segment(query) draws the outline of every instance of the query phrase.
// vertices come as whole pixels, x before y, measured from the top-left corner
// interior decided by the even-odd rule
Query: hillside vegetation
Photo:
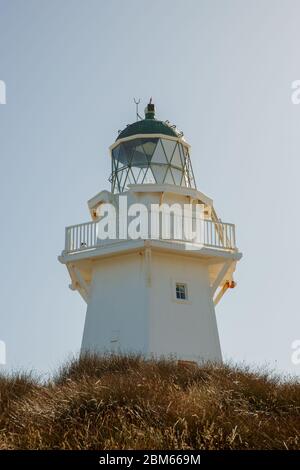
[[[31,375],[17,374],[10,376],[0,375],[0,449],[7,449],[300,449],[300,384],[295,381],[283,382],[267,373],[255,372],[242,367],[207,365],[199,367],[188,367],[171,360],[155,360],[147,361],[140,357],[130,356],[87,356],[69,361],[52,381],[42,384]]]

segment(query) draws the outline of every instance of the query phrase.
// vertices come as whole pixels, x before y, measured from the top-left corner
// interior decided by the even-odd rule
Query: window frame
[[[175,289],[175,295],[177,300],[188,300],[188,294],[187,285],[186,283],[176,282]]]
[[[173,302],[181,304],[192,304],[192,298],[190,289],[191,283],[190,279],[173,278],[171,280],[171,298]],[[186,297],[185,299],[181,298],[177,298],[177,285],[184,285],[185,287]]]

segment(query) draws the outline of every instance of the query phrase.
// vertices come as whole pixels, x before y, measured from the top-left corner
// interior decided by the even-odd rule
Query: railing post
[[[233,247],[234,249],[236,248],[236,244],[235,229],[235,225],[232,226],[233,236]]]
[[[70,251],[70,234],[69,232],[70,230],[67,226],[65,229],[65,251]]]

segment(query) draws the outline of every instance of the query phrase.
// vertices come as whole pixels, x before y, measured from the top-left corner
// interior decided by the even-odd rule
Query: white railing
[[[99,245],[99,241],[97,237],[97,222],[88,222],[72,226],[66,227],[65,232],[65,252],[75,252],[81,250],[94,248]]]
[[[201,243],[206,246],[229,250],[233,250],[236,249],[235,230],[235,225],[230,223],[217,222],[210,220],[203,220],[203,240],[201,240]]]
[[[216,248],[223,250],[236,250],[235,231],[235,225],[230,223],[218,222],[206,219],[201,221],[200,239],[196,242],[207,247]],[[65,252],[72,253],[95,248],[108,242],[108,240],[101,240],[98,236],[98,222],[89,222],[66,227],[65,232]],[[182,226],[182,236],[179,238],[174,236],[174,232],[171,230],[171,238],[166,238],[160,231],[159,235],[154,239],[189,242],[192,241],[184,236],[185,231]],[[118,237],[116,237],[112,242],[118,241]],[[148,239],[154,238],[149,235]]]

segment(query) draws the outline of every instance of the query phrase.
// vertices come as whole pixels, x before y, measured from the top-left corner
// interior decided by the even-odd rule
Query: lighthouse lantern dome
[[[192,188],[196,188],[194,177],[189,154],[190,147],[183,137],[183,133],[178,130],[175,126],[170,125],[169,121],[160,121],[155,118],[155,105],[150,101],[145,109],[145,118],[137,121],[129,125],[119,133],[115,143],[111,146],[112,170],[110,179],[112,187],[112,192],[119,193],[125,191],[130,184],[168,184]]]

